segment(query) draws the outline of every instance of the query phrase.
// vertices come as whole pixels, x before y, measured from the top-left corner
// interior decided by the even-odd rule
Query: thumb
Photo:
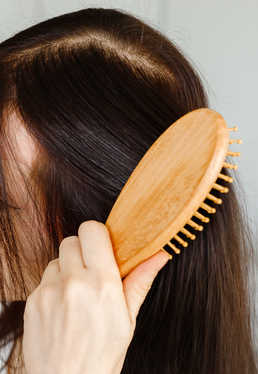
[[[135,268],[124,278],[123,283],[123,287],[125,296],[127,303],[129,313],[131,317],[132,322],[135,322],[140,308],[143,303],[146,296],[151,287],[154,280],[156,276],[161,269],[167,262],[172,256],[162,250],[161,250],[140,264]]]

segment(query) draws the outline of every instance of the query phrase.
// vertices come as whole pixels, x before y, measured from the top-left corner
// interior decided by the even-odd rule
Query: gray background
[[[166,0],[139,1],[111,0],[107,1],[51,0],[11,0],[0,2],[0,41],[31,25],[60,14],[88,7],[108,7],[128,10],[165,34],[173,41],[182,48],[184,53],[200,73],[204,84],[208,91],[211,107],[223,115],[229,127],[238,124],[239,132],[231,132],[231,138],[240,138],[244,141],[242,145],[234,144],[230,145],[230,150],[242,152],[240,157],[230,158],[231,162],[239,164],[237,172],[242,183],[247,205],[247,213],[258,248],[258,162],[255,158],[258,146],[258,122],[256,118],[258,75],[258,0],[252,0],[197,0],[193,1],[181,0],[176,1]],[[242,197],[240,202],[244,204]]]

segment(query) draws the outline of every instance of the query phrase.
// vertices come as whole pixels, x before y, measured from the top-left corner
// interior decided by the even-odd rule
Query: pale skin
[[[71,236],[63,239],[59,248],[59,258],[49,262],[43,274],[40,284],[29,296],[26,303],[24,317],[23,354],[26,374],[71,374],[119,374],[122,369],[128,347],[132,339],[136,324],[136,318],[140,308],[156,276],[162,267],[167,263],[169,257],[165,252],[160,251],[133,269],[122,281],[120,275],[118,266],[115,259],[109,232],[106,226],[101,222],[90,220],[82,223],[78,230],[78,236]]]
[[[1,153],[0,157],[4,167],[6,185],[8,195],[12,197],[12,203],[19,206],[22,210],[18,213],[28,225],[28,229],[31,225],[31,236],[37,240],[37,233],[40,231],[44,237],[44,228],[39,227],[35,231],[35,224],[39,222],[35,220],[35,214],[31,200],[27,197],[27,192],[17,166],[19,166],[25,175],[28,175],[34,160],[37,155],[37,148],[33,140],[15,112],[5,115],[6,126],[5,131],[8,135],[8,146],[4,143],[2,150],[5,150],[4,154]],[[1,246],[0,247],[0,253],[4,277],[3,287],[5,290],[6,296],[5,300],[9,302],[19,300],[25,300],[24,294],[19,292],[19,287],[16,288],[15,293],[11,290],[13,286],[9,288],[11,283],[10,271],[6,265]],[[26,243],[27,241],[26,235],[24,228],[16,218],[15,211],[11,210],[10,213],[12,216],[12,224],[21,242]],[[18,254],[23,264],[33,266],[34,259],[33,252],[33,247],[26,245],[26,252],[21,250]],[[28,295],[38,284],[30,277],[31,268],[24,274],[26,285],[28,289]],[[5,169],[5,165],[9,166]],[[15,155],[16,160],[13,159]]]
[[[169,258],[165,251],[160,251],[133,269],[122,281],[114,255],[110,234],[107,228],[103,223],[91,220],[83,222],[78,229],[78,235],[64,238],[59,247],[59,257],[48,264],[44,271],[39,285],[30,285],[31,292],[26,302],[24,317],[24,331],[22,343],[22,350],[26,374],[105,374],[117,374],[121,372],[127,351],[134,333],[138,312],[156,276],[160,270],[167,262]],[[8,125],[11,132],[11,139],[18,161],[26,172],[30,167],[36,152],[35,145],[21,124],[18,118],[14,115],[8,118]],[[24,195],[14,166],[13,171],[19,189],[13,193],[17,202],[24,203]],[[28,202],[24,214],[31,218],[33,213]],[[12,295],[9,295],[9,301],[13,301]]]

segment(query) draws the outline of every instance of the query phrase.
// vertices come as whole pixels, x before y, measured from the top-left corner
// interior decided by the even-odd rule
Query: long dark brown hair
[[[0,339],[2,348],[11,344],[10,352],[4,363],[9,371],[19,372],[22,368],[21,341],[23,333],[23,316],[26,299],[34,287],[39,284],[43,272],[49,261],[57,257],[61,238],[78,234],[78,227],[85,220],[93,219],[104,223],[118,195],[135,167],[152,143],[177,119],[188,112],[201,107],[209,107],[208,98],[199,74],[176,44],[138,18],[119,9],[89,8],[52,18],[21,31],[0,44],[0,118],[1,128],[0,200],[1,287],[2,309],[0,319]],[[180,255],[175,255],[158,274],[138,314],[135,332],[125,359],[122,374],[191,374],[257,374],[256,350],[254,342],[254,294],[249,277],[256,264],[253,238],[244,205],[238,202],[245,197],[236,173],[223,168],[222,173],[234,177],[229,193],[222,195],[213,189],[211,194],[223,198],[223,204],[219,206],[209,200],[204,201],[217,209],[206,226]],[[36,146],[35,156],[27,174],[20,169],[19,163],[14,167],[10,160],[16,160],[15,148],[9,137],[15,131],[9,123],[12,117],[24,127]],[[221,179],[220,185],[230,185]]]

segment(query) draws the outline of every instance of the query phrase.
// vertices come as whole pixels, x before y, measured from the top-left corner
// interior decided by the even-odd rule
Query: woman
[[[21,341],[23,334],[23,318],[26,300],[31,291],[39,284],[43,272],[49,262],[58,256],[60,241],[67,236],[77,235],[78,226],[84,221],[93,219],[104,223],[118,195],[133,170],[147,150],[166,128],[184,114],[197,108],[209,106],[207,96],[198,74],[176,46],[162,34],[128,13],[113,9],[89,8],[50,19],[33,26],[0,43],[0,62],[1,164],[1,293],[3,309],[0,321],[0,337],[3,346],[10,341],[15,342],[7,363],[10,373],[17,365],[21,371]],[[180,256],[176,256],[159,272],[139,311],[132,340],[125,356],[121,373],[144,373],[257,374],[251,322],[251,306],[248,284],[249,265],[254,264],[254,247],[249,228],[239,204],[240,195],[235,192],[236,180],[230,187],[212,220]],[[27,155],[12,151],[14,142],[14,121],[20,130],[24,127],[30,147]],[[223,168],[222,173],[229,175],[229,171]],[[27,165],[21,171],[19,164]],[[212,189],[211,194],[215,195],[219,192]]]

